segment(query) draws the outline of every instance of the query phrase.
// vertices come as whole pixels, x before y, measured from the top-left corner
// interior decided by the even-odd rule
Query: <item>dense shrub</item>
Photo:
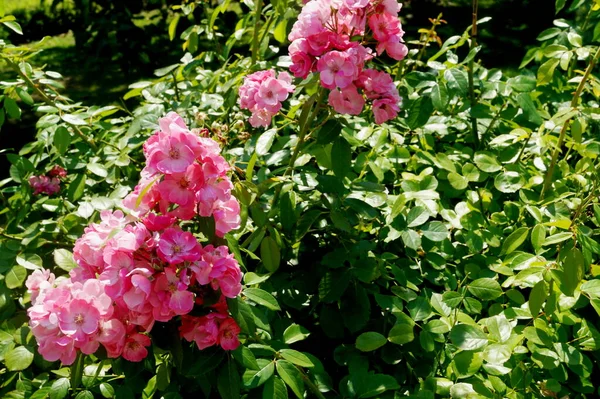
[[[60,94],[60,75],[27,64],[28,48],[4,45],[0,57],[14,69],[17,80],[1,83],[4,91],[0,121],[34,111],[40,114],[36,139],[16,154],[9,154],[11,177],[1,182],[0,278],[0,391],[4,397],[162,397],[287,398],[451,397],[462,398],[596,397],[594,377],[598,375],[600,292],[598,274],[600,211],[599,197],[598,80],[593,70],[600,55],[597,45],[600,10],[594,1],[556,1],[556,10],[581,9],[588,13],[581,25],[562,18],[538,35],[539,47],[529,50],[516,77],[476,63],[479,51],[473,26],[437,45],[436,24],[406,54],[387,41],[402,37],[392,21],[361,33],[361,21],[339,18],[336,26],[356,23],[350,39],[335,35],[306,48],[302,41],[322,20],[304,17],[317,0],[304,5],[279,1],[266,4],[245,2],[252,12],[241,15],[231,36],[214,29],[218,16],[241,5],[224,1],[203,21],[180,34],[186,53],[178,63],[156,70],[157,80],[133,83],[125,98],[139,97],[141,104],[135,110],[74,104]],[[228,291],[225,311],[232,319],[227,339],[239,334],[240,345],[203,346],[198,326],[191,327],[183,310],[145,330],[137,327],[136,345],[147,347],[147,356],[117,356],[103,349],[59,363],[42,358],[28,317],[44,267],[59,277],[82,267],[77,239],[100,227],[85,228],[116,209],[148,208],[169,214],[187,206],[160,203],[170,192],[152,188],[170,179],[161,176],[180,170],[144,170],[142,183],[132,193],[147,159],[152,159],[153,132],[169,140],[158,120],[175,110],[197,136],[209,136],[223,146],[222,155],[230,165],[231,193],[239,203],[240,228],[221,236],[199,205],[181,226],[188,232],[186,243],[227,246],[244,273],[241,295]],[[202,303],[195,303],[192,316],[204,318],[225,288],[212,282]],[[162,254],[157,262],[156,276],[168,268],[184,275],[196,258],[174,263]],[[359,43],[381,50],[371,61]],[[215,40],[215,51],[200,50],[199,41]],[[199,334],[195,344],[181,339],[180,331]],[[345,63],[359,52],[366,64]],[[177,17],[168,30],[176,40]],[[248,48],[249,57],[235,53],[235,48]],[[301,9],[304,15],[288,37]],[[103,252],[116,243],[100,242]],[[317,68],[302,68],[308,58]],[[185,3],[181,13],[195,12]]]

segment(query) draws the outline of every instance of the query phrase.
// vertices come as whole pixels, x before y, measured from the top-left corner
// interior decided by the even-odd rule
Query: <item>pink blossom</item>
[[[240,344],[238,337],[241,330],[233,318],[229,317],[222,321],[219,326],[218,341],[221,346],[224,350],[235,350]]]
[[[56,165],[46,174],[50,177],[54,177],[63,178],[67,176],[67,174],[66,170],[58,165]]]
[[[389,40],[384,42],[380,42],[377,46],[377,53],[381,54],[385,51],[392,58],[396,60],[401,60],[405,58],[408,53],[408,49],[404,43],[394,40]]]
[[[201,317],[182,317],[182,325],[180,328],[180,335],[188,341],[194,341],[200,350],[204,349],[217,344],[219,335],[219,328],[214,313]]]
[[[350,58],[347,53],[338,51],[330,51],[318,60],[317,65],[317,69],[320,73],[320,77],[322,86],[329,89],[333,89],[337,87],[342,88],[342,89],[348,87],[357,76],[358,72],[357,67],[353,59]]]
[[[373,101],[373,111],[376,123],[381,124],[396,117],[399,111],[399,107],[398,102],[391,98],[384,98]]]
[[[163,173],[180,173],[185,171],[194,161],[196,157],[193,151],[183,139],[181,134],[176,135],[163,135],[155,146],[150,153],[148,159],[148,164],[152,167]]]
[[[342,90],[332,90],[329,95],[329,104],[333,107],[336,112],[343,114],[358,115],[362,112],[365,102],[364,98],[358,92],[354,85],[350,85]]]
[[[99,312],[96,308],[86,301],[79,299],[75,299],[59,312],[59,327],[64,334],[71,336],[76,340],[81,341],[85,340],[87,335],[97,332],[100,316]]]
[[[148,353],[147,346],[150,346],[151,342],[149,337],[142,334],[136,333],[126,338],[122,355],[124,359],[134,362],[138,362],[142,360],[147,357]]]
[[[54,195],[60,191],[60,180],[56,177],[51,178],[47,176],[33,176],[29,178],[29,184],[34,190],[33,194],[36,195],[43,194],[50,195]]]
[[[177,228],[167,228],[160,237],[157,253],[162,260],[171,264],[177,264],[186,261],[195,261],[199,259],[201,248],[196,239],[191,233],[183,231]]]

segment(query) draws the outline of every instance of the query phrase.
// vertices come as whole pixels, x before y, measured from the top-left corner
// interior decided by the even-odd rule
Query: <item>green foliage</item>
[[[35,111],[39,114],[37,139],[10,156],[10,177],[0,182],[0,321],[0,397],[178,397],[197,396],[285,398],[453,397],[464,398],[595,397],[593,375],[598,373],[600,294],[600,236],[598,106],[600,84],[592,70],[597,59],[597,1],[557,2],[557,8],[578,6],[589,12],[588,22],[581,26],[562,19],[539,36],[540,47],[530,50],[517,77],[474,63],[472,86],[468,68],[478,49],[468,51],[469,34],[448,38],[438,52],[423,62],[415,49],[404,63],[384,66],[398,81],[404,101],[402,117],[378,127],[367,118],[339,116],[328,112],[314,79],[302,82],[281,119],[264,132],[250,130],[236,104],[236,90],[246,73],[290,61],[277,54],[298,8],[295,3],[227,2],[201,10],[207,17],[178,36],[187,52],[179,63],[156,70],[156,79],[132,84],[125,98],[140,98],[139,106],[130,111],[117,107],[88,107],[61,97],[61,75],[29,65],[30,49],[3,44],[0,55],[19,79],[3,83],[1,121]],[[242,210],[242,228],[224,238],[245,272],[242,297],[228,300],[229,310],[241,329],[242,346],[229,353],[213,347],[202,351],[178,338],[176,323],[154,328],[150,357],[138,365],[98,354],[80,357],[72,368],[44,361],[38,354],[24,312],[31,303],[24,284],[30,271],[45,267],[62,276],[75,267],[71,250],[76,239],[101,210],[116,207],[136,182],[143,157],[141,145],[156,127],[157,119],[171,109],[181,113],[196,128],[206,128],[225,146],[224,154],[234,166],[233,179]],[[69,171],[58,196],[34,196],[27,182],[30,176],[46,173],[56,163]],[[241,15],[229,37],[214,27],[221,15],[247,6],[253,13]],[[178,23],[193,14],[196,5],[183,4],[167,29],[171,40],[176,41]],[[217,40],[222,51],[202,50],[198,46],[203,39]],[[249,46],[250,57],[233,56],[236,46]]]

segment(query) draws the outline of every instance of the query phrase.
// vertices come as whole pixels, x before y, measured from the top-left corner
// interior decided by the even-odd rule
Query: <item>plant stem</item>
[[[71,367],[71,389],[74,390],[78,388],[81,383],[83,374],[84,363],[84,357],[83,353],[79,351],[77,354],[75,361]]]
[[[476,105],[477,101],[474,88],[474,57],[469,61],[468,78],[471,107],[471,126],[474,145],[476,149],[479,147],[479,137],[477,125],[477,119],[473,115],[473,110]],[[477,30],[478,10],[478,0],[472,0],[472,20],[471,35],[470,52],[477,46],[477,38],[478,34]]]
[[[293,172],[294,166],[304,142],[310,126],[316,117],[320,108],[320,104],[324,95],[325,91],[322,87],[319,87],[318,91],[309,98],[305,104],[299,119],[300,131],[297,142],[287,168],[282,177],[288,176]],[[269,216],[272,216],[276,209],[276,205],[279,199],[282,188],[281,184],[276,187],[275,191],[269,212]],[[315,103],[314,109],[312,108]]]
[[[263,4],[263,0],[257,0],[255,8],[254,24],[254,28],[252,44],[251,53],[251,60],[253,65],[257,60],[258,55],[259,33],[259,25],[262,12]]]
[[[322,399],[326,399],[324,395],[322,394],[318,388],[310,379],[304,372],[297,367],[301,374],[305,383],[310,390],[317,398]]]
[[[551,162],[546,174],[542,190],[540,196],[540,201],[544,199],[545,194],[550,187],[552,181],[552,177],[556,164],[558,160],[558,156],[561,150],[571,118],[569,118],[563,124],[552,158]],[[578,108],[579,99],[582,93],[588,79],[600,56],[600,48],[598,48],[597,52],[591,60],[578,86],[571,102],[571,108]]]

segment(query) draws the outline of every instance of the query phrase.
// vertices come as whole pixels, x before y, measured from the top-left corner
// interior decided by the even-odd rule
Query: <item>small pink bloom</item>
[[[332,90],[329,95],[329,104],[333,107],[335,111],[341,114],[359,115],[361,113],[365,103],[364,98],[358,92],[354,85],[350,85],[342,90]]]
[[[317,63],[317,69],[320,73],[320,78],[322,86],[329,89],[333,89],[337,87],[341,88],[345,88],[351,85],[358,73],[356,64],[350,59],[346,53],[338,51],[330,51],[319,59]]]
[[[399,111],[399,107],[398,102],[393,99],[387,98],[379,99],[373,102],[373,111],[376,123],[381,124],[396,117]]]
[[[240,344],[238,337],[241,330],[233,318],[230,317],[221,322],[219,328],[219,332],[218,339],[219,343],[224,350],[235,350]]]
[[[162,234],[159,241],[157,253],[162,260],[171,264],[178,264],[187,261],[197,261],[200,257],[201,249],[196,239],[191,233],[182,231],[178,228],[167,228]]]
[[[148,353],[147,346],[150,346],[151,342],[149,337],[142,334],[136,333],[132,335],[127,337],[123,351],[122,355],[126,360],[134,362],[138,362],[142,360],[147,357]]]
[[[75,340],[84,341],[87,335],[93,334],[97,331],[100,318],[100,313],[96,308],[86,301],[81,299],[75,299],[59,312],[59,325],[62,332],[67,335],[72,336]]]

